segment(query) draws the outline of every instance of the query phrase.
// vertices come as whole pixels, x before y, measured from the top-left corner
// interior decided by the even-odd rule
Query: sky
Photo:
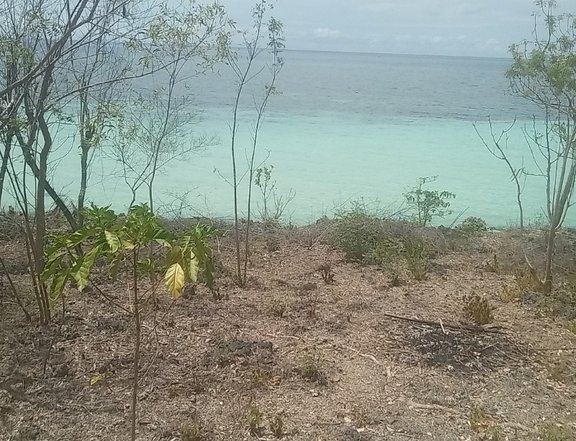
[[[534,23],[533,12],[537,9],[533,0],[269,0],[275,5],[273,13],[284,25],[287,49],[437,55],[492,57],[507,57],[510,44],[530,38]],[[250,11],[255,1],[251,0],[220,0],[227,8],[231,17],[241,26],[250,25]],[[576,0],[558,0],[559,11],[576,11]]]

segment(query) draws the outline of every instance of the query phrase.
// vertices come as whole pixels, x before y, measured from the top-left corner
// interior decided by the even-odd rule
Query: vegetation
[[[522,202],[523,182],[528,174],[523,167],[515,167],[509,157],[508,148],[509,134],[515,125],[516,120],[508,127],[502,130],[499,134],[495,133],[491,119],[489,116],[488,121],[490,129],[490,136],[491,142],[486,140],[480,131],[476,123],[474,124],[474,128],[477,134],[488,151],[493,157],[500,161],[504,162],[510,173],[512,182],[514,183],[516,192],[516,198],[519,214],[519,225],[520,231],[524,231],[524,210]]]
[[[255,179],[254,184],[260,189],[262,196],[262,203],[260,207],[260,221],[266,225],[277,226],[284,214],[287,207],[296,196],[295,192],[291,190],[286,194],[279,194],[276,184],[272,177],[273,166],[263,166],[256,169],[255,174]]]
[[[482,297],[477,294],[472,294],[465,297],[463,309],[464,313],[478,325],[485,325],[493,322],[494,319],[492,314],[492,310],[486,297]]]
[[[544,293],[552,293],[553,262],[556,236],[564,221],[570,205],[576,179],[576,158],[573,151],[576,140],[576,72],[573,67],[576,43],[576,23],[572,14],[554,15],[556,2],[552,0],[537,1],[540,9],[533,34],[534,38],[511,46],[513,62],[507,73],[514,94],[531,102],[539,108],[542,114],[535,116],[534,127],[525,129],[526,140],[536,169],[535,175],[543,178],[546,199],[547,237],[545,267],[542,283]]]
[[[469,217],[464,219],[460,224],[456,226],[456,230],[465,234],[470,235],[486,232],[489,229],[486,223],[483,219],[476,217]]]
[[[574,433],[569,429],[560,425],[552,423],[548,423],[540,429],[539,434],[539,439],[543,441],[567,441],[573,439]]]
[[[276,81],[285,61],[279,56],[284,46],[284,40],[282,23],[273,17],[267,18],[271,6],[267,0],[260,0],[253,10],[253,26],[251,30],[241,32],[242,37],[246,52],[244,61],[233,52],[228,56],[227,63],[232,69],[237,79],[237,84],[232,114],[231,135],[232,180],[234,212],[234,228],[236,248],[236,269],[237,283],[241,286],[246,285],[248,263],[250,252],[250,231],[252,216],[252,197],[253,187],[257,170],[257,150],[260,131],[269,100],[276,92]],[[246,153],[248,160],[246,175],[247,181],[246,224],[244,231],[244,250],[241,254],[241,236],[239,195],[242,178],[237,159],[237,150],[239,123],[239,112],[241,108],[246,86],[257,77],[264,69],[257,70],[256,61],[267,50],[272,57],[272,63],[269,67],[270,73],[270,82],[264,86],[264,91],[260,98],[252,97],[252,101],[256,103],[256,113],[249,150]],[[261,188],[269,183],[264,177],[264,183],[259,179]],[[268,41],[263,43],[266,30],[268,34]],[[264,43],[265,49],[261,47]]]
[[[456,198],[455,194],[447,191],[431,190],[426,189],[425,186],[436,181],[438,177],[434,176],[431,177],[423,177],[419,178],[417,186],[413,188],[408,192],[404,194],[409,209],[414,212],[414,218],[417,224],[424,227],[428,225],[434,217],[442,218],[451,214],[453,212],[449,210],[450,204],[449,200]]]
[[[61,296],[68,281],[74,280],[79,291],[85,290],[91,280],[91,275],[96,263],[100,259],[104,258],[110,275],[114,279],[123,266],[128,276],[131,310],[124,310],[132,315],[134,323],[134,343],[131,418],[131,439],[136,440],[138,390],[141,352],[142,312],[146,301],[155,300],[159,282],[156,276],[159,271],[163,271],[166,287],[173,296],[180,296],[187,282],[195,283],[201,268],[208,287],[213,288],[213,266],[211,254],[207,242],[211,230],[199,226],[189,235],[177,238],[162,228],[158,220],[146,205],[138,205],[131,208],[126,217],[122,219],[109,209],[93,207],[84,214],[85,226],[75,232],[54,235],[50,241],[42,280],[50,283],[50,293],[53,300]],[[166,251],[166,267],[158,266],[158,262],[147,257],[155,244]],[[141,276],[149,277],[149,286],[142,288]]]
[[[437,177],[422,177],[403,197],[407,209],[393,215],[382,214],[360,200],[311,226],[283,228],[279,222],[296,193],[279,193],[271,165],[260,159],[259,134],[282,67],[283,25],[270,15],[272,2],[260,0],[253,11],[253,28],[240,32],[221,6],[191,2],[175,6],[125,0],[56,2],[1,0],[3,16],[0,20],[0,203],[13,196],[14,208],[0,216],[0,431],[12,440],[75,439],[79,436],[121,438],[128,429],[130,439],[235,439],[239,437],[314,439],[367,439],[376,436],[446,439],[450,437],[502,440],[511,436],[549,440],[573,439],[574,416],[566,411],[564,424],[543,423],[571,405],[576,391],[573,340],[576,331],[575,232],[561,229],[573,196],[575,179],[575,24],[573,17],[552,15],[554,2],[539,1],[547,33],[535,32],[535,40],[512,47],[513,63],[508,73],[514,92],[542,107],[545,119],[525,131],[537,173],[546,182],[547,238],[524,226],[520,182],[531,174],[507,160],[506,131],[485,143],[491,154],[507,164],[516,186],[522,233],[489,231],[485,220],[471,215],[454,228],[433,226],[451,213],[452,192],[429,189]],[[173,163],[212,143],[213,138],[193,136],[192,88],[197,77],[224,66],[235,74],[230,143],[234,221],[186,219],[178,231],[158,215],[155,181]],[[93,157],[99,152],[116,160],[130,193],[124,213],[91,204],[88,187]],[[51,182],[56,134],[65,125],[77,138],[80,182],[71,189],[72,203]],[[154,89],[135,94],[135,82],[146,76],[153,80]],[[239,128],[252,104],[250,138]],[[498,418],[474,401],[487,399],[498,407]],[[528,397],[516,392],[518,383],[531,390]],[[244,46],[238,54],[231,49],[240,38]],[[250,89],[258,77],[268,84]],[[254,206],[262,225],[254,223]],[[462,313],[477,326],[460,320]],[[543,280],[535,269],[545,267]],[[518,423],[519,406],[526,407]]]

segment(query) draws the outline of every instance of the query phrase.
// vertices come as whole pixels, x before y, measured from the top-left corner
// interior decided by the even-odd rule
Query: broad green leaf
[[[182,249],[181,247],[176,245],[170,249],[170,252],[168,253],[167,264],[171,265],[175,263],[179,263],[183,261]]]
[[[180,296],[185,283],[185,276],[184,271],[180,263],[175,263],[169,266],[165,274],[165,282],[167,287],[173,296],[178,297]]]
[[[68,273],[64,272],[57,275],[53,278],[50,290],[50,296],[53,301],[59,298],[63,291],[68,277]]]
[[[106,240],[109,246],[112,253],[116,253],[119,249],[121,245],[120,239],[119,239],[117,235],[109,231],[105,231],[105,234]]]
[[[195,283],[197,280],[198,273],[199,269],[199,263],[193,251],[190,252],[191,255],[190,257],[189,268],[189,278],[191,282]]]
[[[171,245],[169,241],[165,239],[161,238],[157,238],[153,240],[158,244],[164,247],[170,247]]]
[[[83,290],[88,284],[91,270],[97,258],[100,253],[101,249],[100,247],[95,247],[92,249],[81,258],[74,270],[73,276],[77,283],[79,292]]]

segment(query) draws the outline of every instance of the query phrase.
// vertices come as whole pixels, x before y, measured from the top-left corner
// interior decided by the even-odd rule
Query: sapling
[[[61,295],[67,282],[73,279],[81,292],[90,282],[101,294],[105,295],[91,280],[91,274],[98,259],[105,260],[108,274],[115,279],[121,270],[125,271],[130,300],[129,309],[117,303],[113,303],[132,316],[134,324],[133,372],[131,410],[131,440],[136,440],[137,403],[141,349],[142,307],[147,299],[153,298],[161,282],[155,275],[163,271],[166,288],[175,297],[180,296],[186,283],[197,281],[199,271],[203,272],[205,282],[212,290],[214,282],[212,256],[207,240],[212,233],[210,229],[198,226],[190,234],[179,237],[164,229],[147,205],[137,205],[132,207],[125,217],[120,217],[108,208],[100,208],[93,206],[84,213],[84,227],[75,232],[53,235],[47,250],[46,263],[43,280],[50,283],[50,292],[53,299]],[[149,259],[151,249],[164,250],[165,258],[160,264],[158,260]],[[143,276],[151,280],[145,287],[142,283]],[[77,252],[80,246],[84,247],[82,253]]]

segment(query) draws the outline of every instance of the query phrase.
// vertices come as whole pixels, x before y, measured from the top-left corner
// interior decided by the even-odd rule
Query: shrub
[[[369,214],[367,207],[363,202],[354,202],[349,210],[340,212],[336,214],[336,220],[332,229],[329,233],[329,242],[334,246],[340,249],[344,252],[347,259],[355,261],[365,261],[369,256],[381,237],[381,220],[373,215]]]
[[[405,248],[404,256],[409,270],[415,279],[419,281],[424,280],[427,276],[429,265],[429,252],[423,240],[419,239],[409,239],[404,242],[404,250]]]
[[[330,263],[327,263],[320,265],[317,270],[319,271],[323,280],[326,284],[330,284],[334,283],[334,278],[335,276],[333,272],[332,273],[332,268]]]
[[[185,423],[181,426],[180,431],[180,439],[183,441],[204,441],[208,439],[207,435],[201,423],[196,421],[196,422]]]
[[[323,369],[321,357],[317,353],[312,355],[306,355],[303,359],[301,365],[297,370],[303,378],[318,384],[321,385],[326,385],[328,382],[327,376]]]
[[[284,424],[281,416],[279,415],[275,415],[269,422],[269,427],[271,432],[275,437],[281,439],[284,435]]]
[[[542,441],[566,441],[573,440],[575,435],[571,430],[562,426],[552,423],[548,423],[540,429],[538,439]]]
[[[250,434],[254,436],[260,436],[263,429],[262,422],[263,424],[263,417],[262,413],[256,405],[251,405],[248,410],[247,417],[247,421]]]
[[[402,241],[386,240],[380,240],[377,244],[372,253],[371,260],[382,270],[388,273],[391,277],[390,282],[392,286],[397,286],[401,285],[400,276],[403,270],[403,266],[404,260],[403,255],[404,249]]]
[[[488,422],[488,416],[484,408],[480,405],[474,405],[471,409],[470,413],[469,422],[471,429],[475,432],[480,432],[486,429]]]
[[[486,297],[482,297],[477,294],[471,294],[471,295],[464,297],[464,304],[463,309],[464,313],[478,325],[483,325],[494,322],[493,321],[492,309]]]
[[[469,235],[473,234],[487,231],[488,229],[486,222],[482,219],[478,217],[468,217],[461,222],[456,228],[459,232]]]
[[[417,185],[404,195],[407,204],[414,212],[414,217],[418,225],[425,226],[429,224],[434,217],[445,217],[453,212],[449,210],[450,204],[449,199],[453,199],[456,197],[453,193],[446,191],[428,190],[423,188],[427,184],[438,180],[436,175],[431,177],[420,177]]]
[[[287,309],[287,304],[284,300],[279,297],[275,297],[272,301],[271,305],[270,306],[270,312],[276,317],[280,318],[284,317],[285,314]]]

